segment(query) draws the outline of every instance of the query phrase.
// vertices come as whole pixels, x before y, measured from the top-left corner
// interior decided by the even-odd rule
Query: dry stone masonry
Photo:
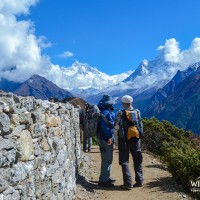
[[[24,200],[45,199],[51,199],[60,200],[64,199],[68,200],[73,199],[75,193],[76,185],[77,172],[79,164],[80,152],[80,141],[79,120],[78,111],[70,104],[57,103],[52,103],[48,101],[37,100],[32,97],[20,97],[10,93],[0,92],[0,200],[16,200],[20,199]]]

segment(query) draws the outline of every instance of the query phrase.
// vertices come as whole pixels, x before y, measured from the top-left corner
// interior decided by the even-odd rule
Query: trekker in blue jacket
[[[113,153],[114,135],[114,131],[115,113],[112,111],[114,110],[113,106],[115,102],[113,98],[109,95],[104,95],[102,99],[100,101],[98,105],[99,109],[100,110],[103,117],[101,118],[100,125],[100,134],[99,143],[101,154],[101,169],[98,186],[99,185],[100,186],[107,187],[111,187],[115,185],[113,183],[116,181],[112,178],[110,176],[111,167],[113,159]],[[107,119],[102,119],[105,118]]]

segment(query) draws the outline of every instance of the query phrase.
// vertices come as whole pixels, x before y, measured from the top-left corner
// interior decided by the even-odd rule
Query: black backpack
[[[100,112],[99,108],[98,107],[98,106],[90,104],[87,104],[85,109],[84,120],[84,124],[86,132],[92,137],[97,135],[97,130],[99,122]]]

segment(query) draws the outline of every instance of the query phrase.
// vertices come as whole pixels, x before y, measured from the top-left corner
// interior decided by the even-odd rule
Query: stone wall
[[[58,104],[47,101],[37,100],[32,97],[19,97],[9,93],[5,93],[1,92],[0,95],[0,200],[35,199],[64,199],[68,200],[73,199],[75,193],[77,173],[80,155],[80,141],[79,122],[78,111],[70,104]]]

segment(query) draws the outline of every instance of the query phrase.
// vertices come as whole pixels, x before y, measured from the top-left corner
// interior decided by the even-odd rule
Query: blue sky
[[[31,8],[31,14],[27,16],[35,23],[35,34],[39,36],[43,35],[52,43],[51,47],[44,50],[43,53],[49,55],[53,63],[62,66],[68,66],[72,64],[75,59],[81,62],[85,62],[108,74],[112,74],[121,73],[131,69],[135,69],[143,59],[153,60],[158,54],[157,48],[165,43],[166,39],[175,38],[179,43],[180,48],[183,50],[189,48],[192,40],[196,37],[200,37],[200,17],[199,12],[200,4],[200,0],[83,0],[40,0],[36,6]],[[69,52],[74,53],[72,57],[65,58],[57,56],[65,52]]]
[[[70,67],[75,60],[86,63],[109,75],[119,74],[126,71],[135,69],[143,59],[152,60],[159,55],[164,61],[179,62],[184,70],[190,64],[200,61],[200,17],[199,12],[200,4],[200,0],[61,0],[57,1],[53,0],[0,0],[0,77],[15,81],[21,82],[28,79],[32,74],[39,74],[48,78],[57,84],[62,82],[66,77],[62,67]]]

